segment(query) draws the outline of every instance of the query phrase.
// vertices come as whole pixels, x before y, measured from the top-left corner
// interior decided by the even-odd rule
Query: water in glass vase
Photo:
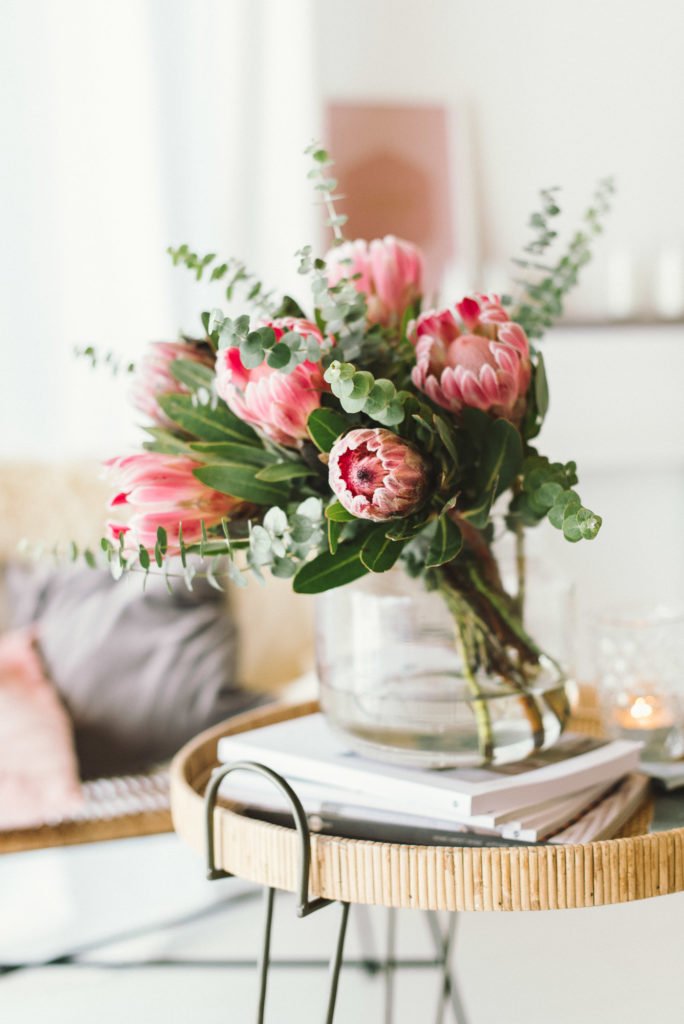
[[[322,707],[333,727],[343,732],[351,747],[368,756],[387,761],[434,767],[464,766],[515,761],[556,742],[561,732],[566,706],[564,678],[555,663],[541,655],[536,677],[524,692],[507,680],[482,671],[469,680],[455,636],[454,620],[440,594],[426,591],[421,583],[398,571],[368,578],[320,596],[317,608],[317,651]],[[483,722],[490,740],[486,751],[483,747]]]

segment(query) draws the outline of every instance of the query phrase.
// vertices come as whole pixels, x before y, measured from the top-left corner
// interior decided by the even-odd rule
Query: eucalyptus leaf
[[[248,334],[246,338],[241,341],[240,346],[240,359],[243,365],[247,369],[254,369],[258,367],[262,364],[264,357],[264,347],[261,336],[256,330]]]
[[[277,578],[288,579],[293,577],[297,570],[297,565],[291,558],[285,557],[274,558],[270,568],[271,574]]]
[[[268,366],[277,370],[281,370],[287,366],[291,360],[292,352],[288,345],[282,342],[278,342],[268,354],[267,360]]]

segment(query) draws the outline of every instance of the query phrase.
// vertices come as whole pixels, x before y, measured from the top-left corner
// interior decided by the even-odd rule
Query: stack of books
[[[514,843],[574,843],[609,838],[633,815],[646,799],[648,779],[638,772],[640,743],[624,740],[603,741],[568,732],[553,747],[514,764],[486,768],[430,770],[375,762],[352,751],[320,714],[313,714],[221,739],[217,750],[221,763],[256,762],[274,770],[291,785],[303,805],[311,830],[342,837],[432,845],[508,845]],[[222,783],[221,796],[249,816],[291,825],[291,814],[286,799],[269,780],[250,772],[234,772]]]

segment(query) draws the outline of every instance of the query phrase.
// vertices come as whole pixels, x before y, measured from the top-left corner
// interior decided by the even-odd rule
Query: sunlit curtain
[[[198,311],[220,301],[220,296],[194,284],[187,272],[173,269],[164,249],[187,241],[199,250],[243,257],[265,280],[296,287],[293,250],[314,237],[317,219],[306,177],[304,148],[319,125],[313,77],[313,0],[152,0],[5,0],[0,37],[2,162],[0,169],[2,397],[0,408],[2,458],[78,457],[116,452],[133,438],[122,396],[127,382],[73,360],[73,348],[88,345],[134,359],[145,341],[196,329]]]

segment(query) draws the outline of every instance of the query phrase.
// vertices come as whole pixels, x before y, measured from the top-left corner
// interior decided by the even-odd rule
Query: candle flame
[[[639,721],[643,721],[650,718],[654,713],[653,698],[645,698],[640,696],[636,698],[630,710],[631,717]]]

